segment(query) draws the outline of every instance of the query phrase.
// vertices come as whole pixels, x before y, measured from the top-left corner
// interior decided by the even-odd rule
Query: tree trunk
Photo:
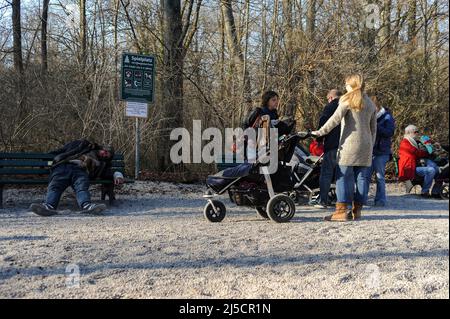
[[[243,92],[244,102],[249,103],[251,107],[251,88],[248,73],[244,68],[244,57],[240,46],[240,42],[238,38],[236,28],[232,7],[232,0],[221,0],[221,8],[224,17],[225,31],[226,36],[229,49],[230,50],[234,66],[235,66],[238,72],[244,78],[240,82],[244,84]],[[239,117],[238,121],[242,121]]]
[[[407,21],[407,26],[408,50],[407,48],[408,53],[407,62],[407,75],[408,81],[406,87],[406,94],[409,95],[413,94],[415,90],[414,89],[415,85],[414,66],[416,60],[413,56],[414,50],[415,52],[417,42],[416,40],[417,28],[416,19],[417,9],[417,5],[416,0],[409,0],[408,4]],[[418,94],[414,94],[415,97]]]
[[[42,18],[41,27],[41,70],[43,75],[47,74],[48,66],[47,42],[47,34],[48,16],[49,0],[43,0]]]
[[[175,128],[183,127],[183,65],[184,51],[183,42],[180,38],[182,33],[182,21],[180,0],[161,0],[161,4],[163,12],[163,41],[165,46],[163,56],[162,101],[163,120],[160,125],[161,135],[158,145],[158,170],[165,171],[171,166],[170,151],[173,141],[169,141],[170,131]]]
[[[80,12],[80,62],[82,70],[84,70],[86,66],[87,58],[87,29],[86,8],[86,0],[79,0]]]
[[[314,41],[314,37],[316,18],[316,0],[310,0],[308,4],[307,10],[306,25],[306,30],[307,36],[310,41]]]
[[[376,42],[378,30],[377,30],[375,25],[371,25],[366,22],[363,27],[363,31],[361,34],[361,41],[365,50],[367,54],[367,60],[369,64],[373,64],[377,61],[375,61],[376,55]],[[376,3],[372,0],[369,0],[368,3],[371,4]]]
[[[12,0],[12,14],[13,36],[13,51],[14,69],[21,74],[23,73],[23,67],[22,48],[22,44],[21,37],[22,39],[21,26],[21,4],[20,0]]]
[[[390,19],[392,4],[392,0],[384,0],[383,7],[381,15],[382,21],[381,31],[380,34],[380,43],[383,49],[383,52],[387,53],[387,54],[391,52],[392,47],[391,36],[391,19]]]
[[[416,19],[417,9],[417,5],[416,0],[409,0],[408,7],[407,19],[408,19],[407,23],[408,27],[407,31],[408,41],[413,47],[416,43],[417,25]]]
[[[433,47],[434,55],[434,68],[435,72],[434,79],[434,88],[433,92],[434,96],[434,101],[436,101],[436,106],[438,103],[438,101],[441,95],[440,93],[441,89],[441,78],[442,74],[439,70],[440,62],[441,58],[439,53],[440,47],[440,31],[438,13],[438,7],[439,3],[438,0],[435,0],[434,9],[434,16],[435,14],[433,25],[433,41],[434,49]]]
[[[241,76],[243,80],[242,83],[242,92],[241,96],[247,106],[246,108],[239,108],[238,119],[241,121],[251,108],[252,106],[251,90],[250,85],[248,72],[247,61],[248,50],[249,32],[250,5],[250,0],[246,0],[245,28],[245,34],[243,62],[243,68]],[[241,123],[237,123],[238,126]]]
[[[119,73],[118,67],[119,63],[118,40],[118,19],[120,7],[120,0],[115,0],[114,9],[113,25],[114,31],[114,63],[115,75],[116,73],[115,79],[114,90],[115,94],[118,94],[119,90],[119,85],[118,78],[117,74]]]
[[[293,43],[293,34],[294,30],[292,11],[292,0],[282,0],[283,24],[283,28],[285,36],[284,40],[285,42],[285,46],[286,70],[288,78],[287,80],[286,97],[286,102],[284,110],[284,115],[291,117],[295,117],[296,101],[296,92],[295,87],[299,77],[295,69],[296,54],[295,49]]]

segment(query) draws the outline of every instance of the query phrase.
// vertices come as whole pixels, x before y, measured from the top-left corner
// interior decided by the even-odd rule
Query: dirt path
[[[422,199],[409,195],[404,195],[393,185],[389,186],[389,206],[384,208],[370,208],[363,212],[364,219],[358,222],[340,223],[327,223],[320,220],[329,212],[301,206],[291,223],[279,224],[259,219],[252,210],[233,206],[225,199],[229,213],[222,223],[212,224],[205,221],[202,215],[204,200],[200,197],[204,187],[139,182],[122,190],[117,205],[104,216],[98,217],[84,216],[69,210],[75,206],[71,195],[66,196],[62,204],[62,215],[44,219],[31,213],[26,209],[32,201],[42,201],[43,190],[7,190],[5,196],[7,200],[5,209],[0,210],[0,298],[118,298],[391,298],[449,298],[449,202]]]

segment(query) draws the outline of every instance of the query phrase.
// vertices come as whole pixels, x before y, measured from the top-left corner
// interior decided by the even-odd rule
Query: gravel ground
[[[411,195],[403,195],[399,185],[388,185],[389,205],[383,208],[365,208],[362,221],[343,223],[328,223],[321,220],[329,211],[302,206],[297,206],[297,214],[290,223],[278,224],[258,218],[251,209],[234,206],[224,197],[228,213],[223,223],[208,223],[201,214],[205,202],[201,197],[204,187],[200,185],[177,185],[165,183],[139,182],[132,185],[126,185],[119,191],[117,203],[103,216],[88,216],[77,213],[73,194],[69,192],[63,198],[60,215],[47,218],[37,216],[27,210],[30,203],[42,201],[46,189],[5,190],[5,208],[0,210],[0,298],[449,298],[449,207],[447,201],[422,199]]]

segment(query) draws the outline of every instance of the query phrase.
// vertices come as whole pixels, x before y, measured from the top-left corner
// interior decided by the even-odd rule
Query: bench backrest
[[[52,164],[54,155],[46,153],[0,153],[0,179],[2,175],[46,175],[50,174],[50,167]],[[124,158],[122,154],[116,154],[113,159],[112,164],[113,170],[124,173]]]

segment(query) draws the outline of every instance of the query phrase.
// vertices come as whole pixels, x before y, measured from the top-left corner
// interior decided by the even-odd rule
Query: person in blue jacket
[[[387,162],[392,158],[392,149],[391,151],[392,140],[395,130],[395,121],[390,111],[382,106],[381,106],[376,95],[370,97],[376,106],[377,112],[377,127],[376,140],[374,145],[371,171],[368,182],[369,184],[372,175],[375,171],[376,177],[376,193],[374,201],[374,206],[385,206],[387,201],[386,199],[385,180],[385,169]]]

